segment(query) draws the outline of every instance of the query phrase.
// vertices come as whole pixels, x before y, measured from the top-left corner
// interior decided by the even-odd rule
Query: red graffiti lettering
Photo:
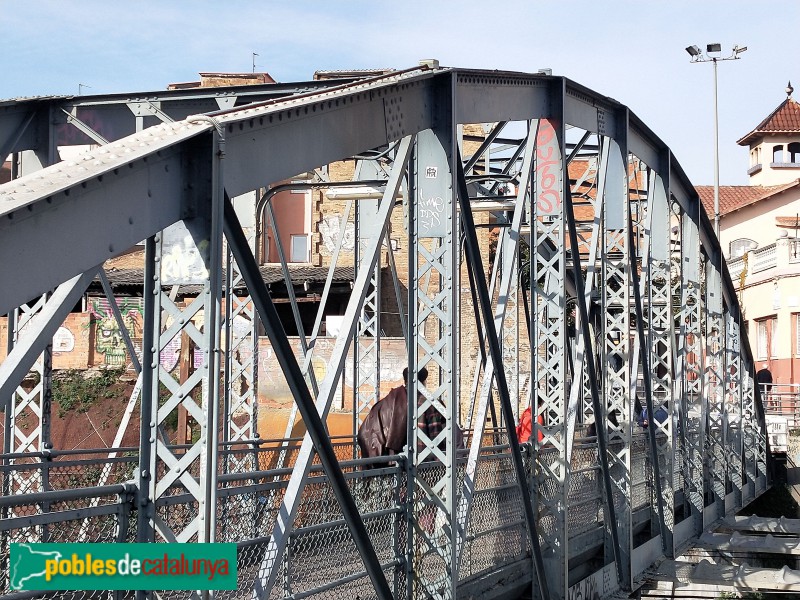
[[[560,208],[561,202],[561,192],[559,188],[559,174],[560,162],[557,151],[557,141],[552,123],[545,119],[540,122],[537,134],[536,170],[537,178],[537,206],[539,214],[551,214]]]

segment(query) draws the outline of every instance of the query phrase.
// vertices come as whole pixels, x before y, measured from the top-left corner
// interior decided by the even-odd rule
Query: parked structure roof
[[[738,144],[744,146],[750,145],[755,140],[768,134],[793,133],[800,133],[800,104],[791,97],[791,84],[787,89],[787,98],[769,115],[750,132],[739,140]]]
[[[144,273],[142,268],[110,268],[105,272],[113,289],[124,287],[142,287]],[[321,282],[326,280],[329,271],[328,267],[304,265],[289,265],[289,271],[293,284],[300,285],[306,282]],[[270,284],[282,283],[284,279],[282,268],[279,264],[260,265],[259,270],[265,283]],[[354,268],[350,266],[339,266],[334,269],[333,282],[353,281],[355,276]],[[193,294],[200,290],[200,286],[185,285],[181,287],[181,291],[186,294]]]
[[[719,199],[720,215],[724,215],[740,209],[759,201],[764,200],[782,192],[800,185],[800,180],[794,180],[788,183],[772,186],[719,186]],[[714,186],[696,186],[700,199],[708,215],[713,216],[714,212]]]

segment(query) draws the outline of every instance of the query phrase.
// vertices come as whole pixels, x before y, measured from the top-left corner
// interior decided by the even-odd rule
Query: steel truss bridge
[[[5,424],[0,525],[0,587],[7,598],[43,596],[12,591],[6,574],[10,542],[236,542],[239,590],[211,592],[217,598],[396,597],[418,598],[497,597],[528,593],[540,598],[599,597],[630,589],[648,566],[685,548],[711,523],[745,505],[767,489],[767,439],[752,357],[735,292],[717,240],[694,190],[669,148],[624,105],[562,77],[444,68],[434,63],[374,78],[129,95],[25,99],[0,103],[0,155],[14,155],[14,179],[0,188],[0,314],[9,314],[9,354],[0,367]],[[312,335],[301,334],[301,352],[293,352],[254,257],[253,205],[238,200],[310,171],[324,188],[328,164],[350,158],[357,162],[352,187],[377,191],[377,198],[356,200],[356,276],[326,375],[318,382],[309,366],[320,331],[321,308]],[[144,240],[144,321],[141,348],[125,335],[138,380],[126,414],[141,413],[139,447],[69,452],[50,444],[50,384],[53,335],[93,281],[100,280],[116,308],[102,264]],[[432,440],[412,426],[406,454],[378,459],[355,459],[353,438],[330,438],[325,425],[350,352],[356,351],[358,369],[353,404],[359,417],[377,399],[381,356],[381,267],[385,256],[397,295],[410,365],[432,371],[426,387],[411,376],[410,423],[432,406],[447,417],[444,430]],[[308,433],[300,440],[265,444],[257,437],[256,342],[263,326]],[[165,230],[182,219],[202,259],[201,292],[186,307],[177,304],[162,270]],[[158,359],[167,343],[187,334],[203,354],[203,366],[182,383]],[[180,406],[200,425],[198,438],[179,446],[170,442],[161,426]],[[387,237],[388,223],[402,211],[409,268],[400,270]],[[500,233],[490,272],[478,232],[489,211]],[[532,442],[520,444],[512,426],[520,411],[533,403]],[[96,145],[71,161],[57,162],[60,145]],[[62,592],[60,598],[128,597],[132,592]],[[636,402],[656,417],[646,430],[634,422]],[[471,331],[481,343],[474,360],[462,342]],[[152,598],[191,598],[195,592],[153,592]],[[457,422],[465,428],[466,448],[457,448]],[[235,316],[250,324],[243,331],[230,325]],[[331,274],[341,251],[341,237],[331,260]]]

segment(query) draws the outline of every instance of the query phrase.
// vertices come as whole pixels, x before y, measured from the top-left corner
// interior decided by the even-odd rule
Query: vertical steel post
[[[674,492],[674,416],[673,378],[675,371],[673,352],[674,328],[671,279],[670,248],[669,171],[669,157],[665,157],[661,165],[663,172],[651,171],[648,184],[648,215],[650,223],[650,254],[647,267],[648,279],[647,284],[649,319],[648,342],[650,357],[652,384],[652,411],[663,410],[668,417],[662,421],[651,418],[650,423],[656,433],[655,438],[656,460],[660,468],[661,484],[661,502],[657,504],[664,526],[661,531],[663,548],[666,556],[673,556],[674,550],[673,536],[675,521]]]
[[[728,469],[726,456],[724,422],[723,424],[724,405],[723,382],[725,367],[725,325],[723,317],[722,280],[720,271],[721,267],[721,254],[717,248],[705,263],[706,348],[705,381],[704,391],[705,395],[705,403],[708,408],[705,446],[709,449],[707,453],[708,467],[712,497],[716,507],[716,518],[725,517],[726,475]]]
[[[532,240],[531,275],[533,313],[542,315],[533,330],[532,367],[533,386],[532,417],[536,424],[531,439],[535,440],[537,465],[534,491],[538,504],[537,531],[543,538],[542,552],[550,593],[557,598],[566,598],[568,581],[568,557],[567,502],[570,465],[566,459],[567,443],[566,413],[567,409],[566,370],[567,356],[566,297],[567,239],[564,192],[568,185],[563,148],[563,113],[551,119],[541,119],[533,133],[536,140],[531,226]],[[541,246],[555,248],[551,255],[546,256],[536,250]],[[543,279],[546,283],[544,287],[535,284]]]
[[[736,317],[728,311],[726,317],[727,330],[726,341],[726,363],[725,378],[726,396],[725,400],[726,450],[728,456],[728,477],[732,486],[733,502],[735,509],[743,506],[742,497],[743,479],[742,440],[742,387],[741,383],[742,375],[740,356],[740,339],[739,324]]]
[[[136,541],[140,543],[155,542],[154,520],[155,512],[155,478],[153,474],[156,462],[157,418],[159,382],[158,377],[158,367],[159,353],[157,346],[160,342],[161,287],[160,282],[161,246],[161,232],[145,240],[145,260],[143,290],[144,301],[143,305],[142,380],[138,480],[137,503],[137,530]],[[137,591],[137,598],[143,598],[144,594]]]
[[[743,493],[743,504],[747,504],[755,497],[756,489],[758,452],[757,448],[758,440],[758,433],[756,425],[755,388],[755,381],[753,375],[755,371],[752,359],[746,355],[741,357],[742,377],[742,406],[741,411],[745,478],[745,487]]]
[[[10,471],[7,475],[10,480],[11,491],[17,494],[34,493],[48,490],[49,453],[52,446],[50,439],[51,387],[52,365],[52,344],[48,344],[42,354],[37,358],[28,375],[33,380],[30,390],[20,384],[12,397],[12,401],[7,409],[10,421],[10,453],[40,453],[41,468],[37,471]],[[45,294],[34,302],[22,306],[16,309],[13,321],[15,325],[13,330],[9,328],[8,335],[14,341],[10,347],[18,343],[20,337],[33,318],[44,309],[49,295]],[[43,527],[41,541],[46,541]]]
[[[249,293],[239,297],[235,290],[245,285],[239,268],[228,247],[228,263],[225,302],[225,348],[226,368],[225,401],[226,411],[224,427],[226,441],[253,440],[257,435],[257,386],[258,342],[257,327],[254,308]],[[228,470],[234,472],[256,469],[252,456],[249,452],[245,457],[228,457]],[[253,250],[255,246],[255,234],[250,234],[247,239]]]
[[[681,354],[684,367],[683,376],[684,393],[682,407],[684,430],[684,484],[687,491],[694,534],[699,535],[703,529],[704,492],[705,488],[704,468],[705,414],[703,399],[703,351],[701,325],[702,311],[700,260],[700,244],[697,217],[683,212],[681,249],[682,271]]]
[[[630,326],[631,288],[629,232],[628,157],[626,133],[618,130],[617,137],[611,140],[605,191],[602,233],[601,276],[601,299],[603,319],[603,359],[605,406],[605,419],[597,421],[604,424],[608,434],[608,454],[610,475],[614,489],[609,502],[614,504],[618,534],[617,560],[624,584],[629,585],[631,574],[632,529],[632,495],[631,464],[633,403],[630,394]],[[607,546],[607,562],[614,556],[614,550]]]
[[[458,238],[454,192],[456,175],[453,169],[457,161],[456,141],[451,104],[453,94],[444,89],[441,95],[445,100],[439,106],[441,127],[418,134],[414,163],[414,195],[409,212],[410,223],[409,264],[409,394],[408,412],[410,433],[408,437],[411,472],[408,494],[411,501],[411,520],[414,536],[412,552],[414,597],[456,598],[458,581],[455,522],[456,506],[456,435],[459,394],[456,373],[459,345],[454,332],[458,283],[458,267],[456,253]],[[442,431],[431,433],[416,426],[425,420],[427,411],[446,422]],[[424,386],[417,380],[417,372],[426,365],[431,374]],[[432,278],[431,295],[420,283],[426,277]],[[433,527],[437,518],[446,522],[442,532]]]
[[[358,429],[369,408],[380,399],[381,276],[381,266],[380,261],[374,266],[369,289],[363,305],[356,332],[356,337],[353,349],[354,374],[353,391],[354,395],[353,436],[357,434]],[[362,268],[361,259],[368,244],[375,235],[382,235],[377,217],[378,207],[378,199],[373,200],[361,200],[356,204],[355,251],[357,269]],[[376,180],[380,172],[380,166],[373,161],[360,160],[356,170],[356,179]]]

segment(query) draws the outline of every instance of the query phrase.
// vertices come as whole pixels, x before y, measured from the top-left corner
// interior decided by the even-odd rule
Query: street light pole
[[[714,108],[714,225],[715,234],[719,240],[720,228],[719,187],[719,138],[718,115],[718,62],[724,60],[735,60],[740,58],[740,54],[746,51],[747,47],[734,46],[731,55],[727,57],[710,56],[721,51],[721,44],[717,43],[707,44],[705,55],[697,45],[693,45],[686,48],[691,57],[691,63],[704,62],[713,62],[714,86],[713,100]]]
[[[718,241],[720,236],[719,209],[719,139],[718,116],[718,100],[717,59],[713,57],[714,85],[714,120],[715,140],[714,163],[714,229]]]

